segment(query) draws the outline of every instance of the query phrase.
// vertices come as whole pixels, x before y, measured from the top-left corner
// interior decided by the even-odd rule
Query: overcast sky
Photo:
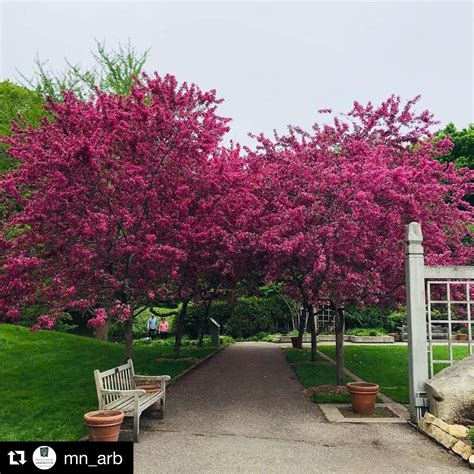
[[[147,70],[173,73],[181,81],[197,82],[204,89],[215,88],[225,101],[220,110],[221,114],[233,118],[231,138],[248,144],[247,131],[271,133],[274,128],[283,132],[289,122],[307,127],[318,118],[317,109],[329,107],[338,112],[347,112],[354,100],[378,102],[394,92],[406,99],[422,93],[421,108],[429,108],[443,124],[453,120],[460,128],[473,121],[473,15],[471,2],[355,2],[187,2],[85,1],[81,2],[3,1],[1,10],[1,78],[19,79],[18,71],[31,76],[35,55],[48,60],[51,69],[62,70],[65,57],[84,66],[92,65],[90,51],[94,46],[94,39],[103,40],[111,47],[128,40],[139,50],[151,49]]]

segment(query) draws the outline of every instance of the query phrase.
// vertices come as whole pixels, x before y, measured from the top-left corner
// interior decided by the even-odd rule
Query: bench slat
[[[127,397],[122,397],[106,405],[106,408],[112,410],[121,410],[125,412],[134,410],[134,397],[125,396]],[[162,397],[162,392],[157,392],[144,395],[139,400],[139,407],[141,408],[149,403],[153,399],[158,400]],[[154,404],[155,400],[153,400]]]

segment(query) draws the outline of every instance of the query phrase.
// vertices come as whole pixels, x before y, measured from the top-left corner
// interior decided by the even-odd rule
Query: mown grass
[[[336,367],[325,359],[318,353],[316,363],[312,363],[309,350],[306,349],[302,350],[289,348],[283,350],[285,356],[292,366],[298,379],[305,388],[316,387],[323,385],[334,385],[336,380]],[[329,393],[323,392],[317,392],[312,394],[311,398],[314,403],[350,403],[350,393]],[[345,376],[345,383],[353,380],[349,377]]]
[[[9,325],[0,325],[0,441],[40,440],[45,441],[79,439],[85,432],[82,418],[84,413],[97,408],[97,398],[93,376],[93,369],[105,370],[124,363],[124,345],[62,333],[43,331],[31,332],[26,329]],[[134,346],[134,365],[137,373],[151,375],[167,374],[174,377],[192,365],[196,360],[191,358],[202,358],[216,349],[187,347],[182,350],[179,358],[174,358],[172,348],[147,346]]]
[[[408,361],[407,346],[397,345],[365,345],[347,345],[344,349],[346,367],[367,382],[378,383],[381,392],[400,403],[409,404],[408,373]],[[448,346],[435,345],[433,347],[435,359],[448,359]],[[454,359],[462,359],[468,355],[468,347],[457,345],[453,347]],[[318,349],[333,358],[335,357],[335,345],[319,345]],[[435,372],[442,370],[445,366],[435,365]]]

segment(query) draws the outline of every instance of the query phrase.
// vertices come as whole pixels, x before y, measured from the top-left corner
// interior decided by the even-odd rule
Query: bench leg
[[[166,400],[166,394],[165,394],[162,399],[161,402],[162,403],[161,412],[162,418],[166,417],[165,416]]]
[[[133,423],[133,439],[135,443],[138,443],[139,441],[139,427],[140,417],[138,412],[136,412],[134,416]]]

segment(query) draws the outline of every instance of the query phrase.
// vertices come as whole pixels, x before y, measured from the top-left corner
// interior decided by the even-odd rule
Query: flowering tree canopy
[[[462,199],[472,185],[472,173],[465,168],[457,172],[453,166],[439,163],[432,158],[445,153],[451,145],[449,140],[429,141],[428,128],[433,122],[427,111],[418,116],[411,111],[412,100],[401,110],[398,98],[392,97],[378,107],[356,105],[349,115],[350,123],[336,119],[333,126],[314,126],[312,134],[291,126],[289,135],[271,140],[258,136],[259,147],[249,155],[250,170],[254,176],[255,192],[262,202],[259,224],[261,250],[269,254],[267,274],[270,279],[288,278],[302,284],[307,295],[314,303],[329,298],[338,304],[350,300],[377,302],[384,298],[398,298],[404,279],[404,239],[405,225],[412,221],[420,222],[424,230],[427,262],[431,264],[460,264],[468,262],[473,257],[473,248],[462,244],[462,240],[468,232],[468,224],[473,222],[472,207]]]
[[[257,223],[260,230],[260,252],[267,254],[267,279],[283,280],[301,291],[303,299],[311,305],[329,301],[335,309],[350,301],[363,303],[387,301],[395,302],[402,299],[404,278],[404,239],[405,225],[412,221],[420,222],[424,230],[427,262],[431,264],[464,264],[473,258],[473,248],[463,244],[469,225],[473,223],[472,207],[463,199],[472,184],[472,173],[467,169],[456,170],[452,164],[441,164],[432,157],[445,154],[452,144],[449,140],[432,140],[428,130],[433,123],[431,115],[427,111],[418,115],[411,111],[416,99],[402,107],[398,98],[392,96],[378,107],[355,103],[354,108],[343,120],[336,118],[333,125],[314,125],[311,133],[292,126],[287,136],[276,136],[274,141],[259,135],[257,149],[249,153],[249,166],[254,177],[254,190],[261,203],[261,213]]]
[[[216,114],[217,99],[214,91],[204,92],[194,85],[178,84],[173,76],[162,77],[155,75],[137,83],[128,98],[99,92],[93,100],[82,102],[69,92],[65,94],[63,103],[49,103],[48,110],[56,119],[37,128],[16,129],[9,141],[9,155],[20,162],[18,169],[0,179],[0,193],[9,211],[0,242],[0,318],[13,320],[19,317],[21,308],[26,305],[44,303],[53,310],[39,318],[38,327],[51,327],[62,311],[79,308],[96,316],[89,321],[92,326],[102,326],[108,314],[130,321],[136,308],[153,301],[182,279],[182,272],[193,263],[189,261],[190,247],[200,245],[204,251],[208,238],[220,239],[222,247],[226,242],[216,230],[222,211],[214,215],[217,185],[221,191],[227,178],[237,181],[234,171],[237,160],[234,153],[231,159],[217,148],[229,121]],[[214,262],[219,269],[223,269],[223,262]]]

